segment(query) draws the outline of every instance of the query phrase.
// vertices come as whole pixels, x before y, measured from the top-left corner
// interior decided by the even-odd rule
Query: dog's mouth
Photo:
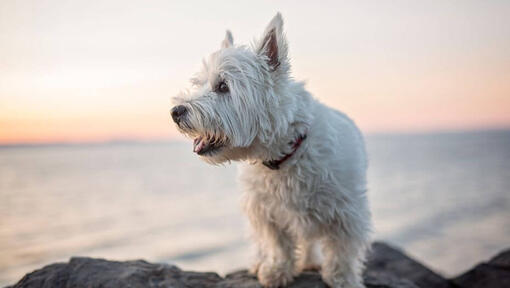
[[[219,141],[214,137],[211,137],[199,136],[194,139],[193,146],[193,152],[197,153],[199,155],[211,155],[217,152],[223,147],[224,147],[224,144]]]

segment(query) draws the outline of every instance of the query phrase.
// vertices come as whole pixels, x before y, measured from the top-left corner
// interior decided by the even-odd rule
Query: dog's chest
[[[241,175],[241,179],[247,190],[247,196],[253,205],[260,209],[264,210],[266,215],[270,215],[276,222],[285,225],[294,225],[300,222],[310,222],[315,210],[316,194],[318,185],[313,177],[307,177],[303,177],[297,173],[292,173],[268,171],[255,171],[250,169],[250,171],[246,171]]]

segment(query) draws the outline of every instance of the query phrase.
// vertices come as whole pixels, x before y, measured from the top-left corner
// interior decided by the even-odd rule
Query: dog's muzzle
[[[171,116],[174,122],[178,125],[186,115],[188,112],[187,108],[183,105],[179,105],[174,107],[171,109]]]

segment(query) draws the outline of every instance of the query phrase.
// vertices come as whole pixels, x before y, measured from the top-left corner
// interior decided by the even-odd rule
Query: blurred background
[[[239,205],[240,192],[236,182],[236,164],[214,167],[201,162],[192,152],[191,141],[181,137],[169,122],[170,97],[188,86],[188,79],[200,69],[201,59],[218,48],[227,28],[232,30],[235,42],[247,44],[260,35],[277,10],[284,16],[295,78],[307,81],[307,87],[319,100],[349,114],[365,133],[370,160],[369,193],[375,226],[375,238],[392,242],[444,275],[454,275],[510,245],[510,7],[509,1],[316,1],[181,1],[54,1],[4,0],[0,2],[0,285],[12,284],[30,270],[77,255],[123,260],[136,258],[177,264],[186,269],[228,272],[248,265],[251,251]]]

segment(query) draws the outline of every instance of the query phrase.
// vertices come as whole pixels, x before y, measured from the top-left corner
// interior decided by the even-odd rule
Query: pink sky
[[[391,5],[378,1],[367,1],[306,3],[294,1],[255,1],[249,4],[238,1],[189,1],[185,4],[168,1],[0,1],[0,143],[71,141],[100,141],[122,138],[145,139],[171,139],[179,136],[169,121],[170,97],[188,86],[188,80],[197,70],[203,57],[217,49],[226,29],[231,29],[236,43],[248,43],[262,32],[265,25],[278,10],[284,15],[295,79],[306,80],[309,89],[318,99],[349,114],[365,132],[416,132],[441,130],[510,128],[510,1],[395,1]]]

